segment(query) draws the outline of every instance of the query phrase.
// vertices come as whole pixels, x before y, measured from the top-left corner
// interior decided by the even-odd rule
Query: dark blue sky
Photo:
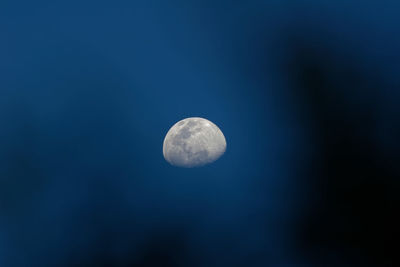
[[[389,242],[394,230],[386,222],[392,219],[399,182],[393,179],[400,171],[394,160],[399,150],[398,139],[400,44],[399,4],[395,1],[383,3],[370,1],[205,1],[1,1],[0,9],[0,266],[221,266],[280,266],[286,264],[314,266],[322,263],[360,265],[377,262],[392,263],[391,248],[376,245]],[[201,168],[183,169],[170,166],[162,157],[162,141],[169,128],[177,121],[192,116],[204,117],[216,123],[226,136],[228,146],[225,155],[213,164]],[[376,215],[381,219],[379,223],[369,222]],[[379,234],[373,230],[380,228],[389,229]]]

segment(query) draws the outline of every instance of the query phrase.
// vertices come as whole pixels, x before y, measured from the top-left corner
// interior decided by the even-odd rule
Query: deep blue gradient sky
[[[397,201],[399,167],[394,160],[399,151],[400,51],[400,6],[397,2],[359,1],[142,1],[0,1],[0,266],[281,266],[285,264],[315,266],[322,264],[361,266],[393,263],[394,250],[389,245],[395,233],[394,213]],[[176,121],[193,116],[204,117],[218,125],[227,139],[227,153],[215,163],[201,168],[183,169],[170,166],[163,158],[162,145],[165,134]]]

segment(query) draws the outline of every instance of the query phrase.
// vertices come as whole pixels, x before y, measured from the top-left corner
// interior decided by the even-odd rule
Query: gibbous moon
[[[166,135],[163,145],[163,153],[165,160],[169,162],[172,165],[180,167],[188,167],[186,168],[201,166],[215,161],[224,154],[226,147],[226,141],[224,136],[220,129],[212,122],[203,118],[196,117],[192,117],[181,120],[172,126]]]

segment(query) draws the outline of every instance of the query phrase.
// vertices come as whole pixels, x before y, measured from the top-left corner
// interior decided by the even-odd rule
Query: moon
[[[163,153],[165,160],[174,166],[190,168],[202,166],[214,162],[223,155],[226,150],[226,140],[221,130],[212,122],[206,119],[198,117],[191,117],[179,121],[170,128],[165,137],[163,144]]]

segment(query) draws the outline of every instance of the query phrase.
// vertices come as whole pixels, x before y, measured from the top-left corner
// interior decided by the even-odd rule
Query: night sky
[[[400,4],[396,1],[297,1],[281,0],[259,1],[193,0],[87,1],[34,1],[2,0],[0,4],[0,267],[128,266],[184,267],[343,266],[395,266],[398,259],[400,194]],[[227,151],[219,160],[207,166],[189,169],[174,167],[164,160],[162,152],[163,139],[173,123],[188,117],[203,117],[217,124],[226,137]]]

